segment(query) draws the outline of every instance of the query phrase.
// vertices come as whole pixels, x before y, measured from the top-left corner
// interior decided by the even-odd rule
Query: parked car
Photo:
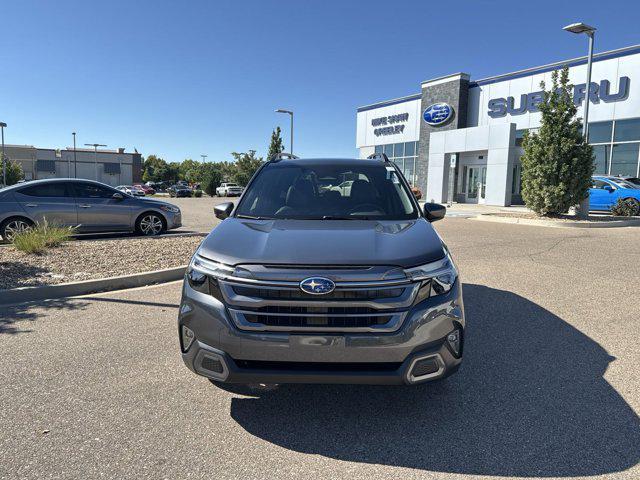
[[[114,187],[118,190],[132,196],[145,196],[145,192],[141,189],[135,186],[123,185],[119,185],[121,186]]]
[[[192,190],[187,186],[176,184],[167,189],[167,191],[171,197],[192,197]]]
[[[66,179],[47,179],[16,185],[0,190],[0,234],[5,242],[11,241],[15,234],[45,220],[56,225],[77,227],[78,233],[110,232],[136,232],[142,235],[158,235],[169,229],[181,227],[181,212],[179,208],[169,203],[131,196],[105,184],[88,180]]]
[[[450,252],[430,223],[445,217],[446,207],[427,202],[423,212],[398,168],[382,158],[348,160],[272,160],[263,165],[251,181],[236,208],[231,201],[215,206],[216,216],[223,220],[204,240],[195,253],[186,272],[178,318],[180,344],[185,365],[195,373],[223,383],[341,383],[414,384],[444,378],[457,370],[462,360],[465,321],[461,285]],[[355,179],[346,197],[333,189],[318,189],[318,179],[333,178],[333,186],[338,186],[353,172]]]
[[[216,196],[223,197],[240,196],[244,189],[235,183],[224,182],[220,186],[216,188]]]
[[[592,186],[589,191],[590,210],[597,211],[610,211],[612,206],[616,204],[619,199],[624,199],[629,201],[631,205],[635,205],[635,215],[640,215],[640,189],[635,185],[619,177],[601,176],[594,176],[592,179]]]
[[[154,195],[156,192],[154,188],[145,184],[134,184],[133,186],[141,190],[146,194],[144,195]]]
[[[637,187],[638,188],[640,188],[640,178],[636,177],[628,176],[621,176],[617,178],[621,178],[629,183],[630,183]]]

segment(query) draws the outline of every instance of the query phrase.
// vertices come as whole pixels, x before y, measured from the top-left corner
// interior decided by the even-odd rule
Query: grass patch
[[[23,252],[30,254],[42,254],[48,249],[56,247],[68,240],[75,232],[74,227],[60,227],[51,225],[45,221],[38,224],[22,233],[17,234],[13,241],[15,248]]]

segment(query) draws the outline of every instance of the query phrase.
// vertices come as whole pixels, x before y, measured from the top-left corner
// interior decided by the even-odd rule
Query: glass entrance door
[[[467,170],[466,189],[465,194],[467,203],[484,203],[486,186],[486,167],[476,167],[470,166]]]

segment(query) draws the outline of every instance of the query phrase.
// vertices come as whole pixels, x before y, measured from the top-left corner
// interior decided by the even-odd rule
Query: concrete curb
[[[62,284],[33,287],[23,287],[0,291],[0,305],[7,305],[34,301],[67,297],[138,287],[174,281],[182,279],[187,265],[178,267],[130,275]]]
[[[636,227],[640,226],[640,219],[602,221],[589,222],[573,221],[564,221],[533,219],[510,217],[503,217],[483,214],[478,216],[467,218],[470,220],[526,225],[531,226],[538,226],[554,228],[609,228]]]

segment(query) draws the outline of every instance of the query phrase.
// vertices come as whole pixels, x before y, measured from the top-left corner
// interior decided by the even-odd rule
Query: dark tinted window
[[[411,199],[411,194],[401,181],[400,177],[393,167],[383,163],[373,164],[363,161],[356,163],[320,163],[302,162],[296,163],[284,161],[279,163],[265,166],[248,188],[237,210],[237,215],[267,218],[313,219],[334,219],[338,218],[353,219],[363,218],[380,219],[408,219],[417,217],[417,212]]]
[[[615,128],[614,141],[635,141],[640,140],[640,119],[636,119],[622,120],[616,121]]]
[[[121,193],[110,188],[101,186],[96,184],[86,183],[78,183],[74,184],[76,196],[80,198],[112,198],[114,193]]]
[[[613,122],[610,121],[606,122],[589,123],[589,130],[588,134],[589,138],[589,143],[602,143],[611,142],[612,128]]]
[[[63,182],[51,182],[53,183],[48,183],[29,186],[21,189],[17,191],[24,195],[36,197],[69,197],[67,184]]]

